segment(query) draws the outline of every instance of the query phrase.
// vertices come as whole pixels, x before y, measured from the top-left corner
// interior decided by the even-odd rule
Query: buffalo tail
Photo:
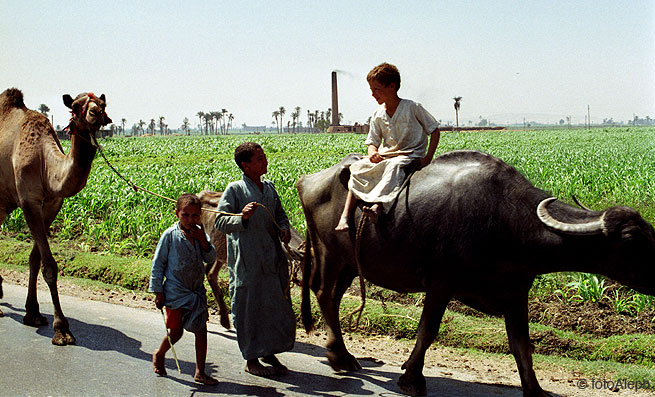
[[[303,272],[302,289],[301,312],[302,322],[306,332],[308,333],[313,330],[313,320],[311,310],[310,287],[312,283],[311,275],[312,273],[311,240],[308,231],[306,234],[306,245],[303,260]]]

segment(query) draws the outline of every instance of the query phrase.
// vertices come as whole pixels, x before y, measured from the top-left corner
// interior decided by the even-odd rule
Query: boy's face
[[[186,205],[180,209],[175,211],[176,216],[179,220],[181,228],[186,231],[190,230],[200,224],[201,210],[200,206],[196,205]]]
[[[266,156],[263,150],[258,148],[256,149],[249,162],[242,162],[243,172],[252,179],[257,179],[263,175],[267,173],[267,166],[268,164]]]
[[[394,82],[386,86],[376,80],[374,80],[368,83],[371,90],[373,96],[378,104],[387,103],[391,99],[396,97],[397,93]]]

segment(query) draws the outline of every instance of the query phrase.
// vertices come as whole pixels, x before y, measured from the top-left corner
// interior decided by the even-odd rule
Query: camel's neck
[[[96,147],[92,145],[89,139],[83,137],[89,136],[86,132],[76,131],[71,137],[71,146],[68,154],[64,154],[59,147],[52,147],[47,151],[44,163],[46,183],[49,189],[50,193],[58,197],[69,197],[74,195],[83,189],[86,184],[96,152]]]

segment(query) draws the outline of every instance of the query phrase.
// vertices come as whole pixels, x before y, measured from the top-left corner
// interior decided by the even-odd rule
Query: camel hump
[[[22,92],[16,88],[9,88],[3,92],[0,96],[0,107],[5,108],[12,108],[10,107],[19,108],[25,108],[25,106]]]

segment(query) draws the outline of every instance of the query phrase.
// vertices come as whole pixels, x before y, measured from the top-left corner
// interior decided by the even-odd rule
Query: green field
[[[516,168],[535,185],[568,202],[574,194],[589,208],[600,209],[615,205],[625,205],[635,208],[651,223],[655,223],[655,128],[612,128],[585,130],[498,131],[443,134],[437,153],[460,149],[476,149],[495,155]],[[349,153],[365,151],[363,135],[236,135],[232,136],[121,138],[102,140],[104,152],[113,165],[128,179],[138,186],[174,199],[182,193],[224,189],[229,182],[240,178],[241,174],[233,160],[233,149],[241,142],[252,140],[262,145],[269,159],[268,179],[274,181],[294,228],[305,231],[304,219],[295,187],[298,177],[332,166]],[[101,281],[115,288],[121,287],[139,291],[146,291],[150,270],[150,260],[161,233],[175,221],[172,203],[141,191],[137,192],[123,182],[99,156],[95,161],[86,188],[74,197],[67,199],[52,229],[51,245],[62,275]],[[651,379],[655,375],[653,335],[635,334],[601,338],[532,323],[532,334],[550,336],[535,342],[537,353],[573,358],[576,371],[582,363],[586,373],[614,373],[634,379]],[[608,289],[604,278],[592,275],[562,273],[538,277],[531,291],[531,302],[559,300],[566,304],[602,301],[616,313],[633,317],[641,312],[651,316],[655,307],[655,298],[614,287]],[[399,338],[414,339],[422,305],[422,294],[399,294],[369,285],[367,304],[362,320],[362,332],[387,334]],[[507,341],[501,319],[448,311],[437,343],[459,348],[490,353],[507,354]],[[3,223],[0,238],[0,265],[25,271],[31,246],[29,232],[18,209]],[[342,315],[359,305],[359,298],[346,295]],[[294,309],[298,312],[298,288],[293,288]],[[551,341],[553,335],[568,348],[560,351],[562,344]],[[315,318],[319,317],[318,308],[314,305]],[[224,272],[221,283],[226,286]]]
[[[588,207],[598,209],[614,205],[625,205],[635,208],[650,222],[655,222],[655,128],[609,128],[605,129],[579,130],[502,131],[461,133],[443,133],[437,153],[459,149],[476,149],[495,155],[515,167],[535,185],[566,201],[574,194]],[[185,192],[199,192],[204,189],[221,191],[230,181],[240,178],[240,172],[233,160],[233,149],[241,142],[253,140],[263,145],[269,159],[269,172],[266,177],[274,182],[294,227],[302,232],[306,227],[295,187],[299,175],[315,172],[337,163],[348,153],[365,151],[362,135],[299,134],[295,135],[250,135],[195,137],[114,138],[101,141],[106,156],[125,177],[137,185],[165,196],[175,198]],[[160,234],[174,221],[171,203],[141,191],[136,192],[125,183],[98,157],[95,162],[86,188],[74,197],[67,199],[53,227],[53,234],[61,239],[76,241],[90,250],[128,256],[151,257]],[[1,229],[12,233],[29,234],[19,209],[9,216]]]

